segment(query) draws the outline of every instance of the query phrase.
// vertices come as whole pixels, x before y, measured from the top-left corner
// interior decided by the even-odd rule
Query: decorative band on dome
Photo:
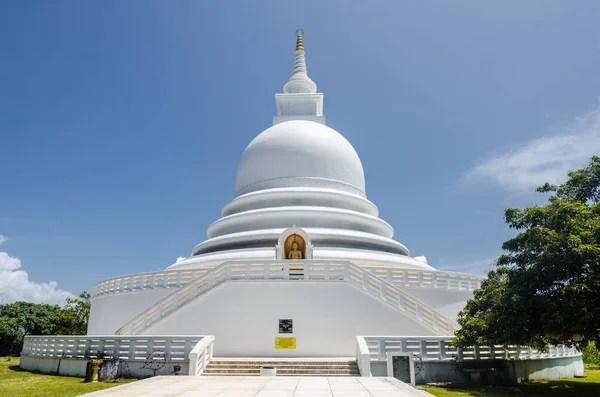
[[[340,181],[322,178],[312,177],[285,177],[283,178],[276,178],[262,181],[243,187],[236,191],[234,197],[236,197],[256,191],[277,188],[297,187],[318,188],[331,189],[354,194],[366,199],[366,193],[352,185]]]

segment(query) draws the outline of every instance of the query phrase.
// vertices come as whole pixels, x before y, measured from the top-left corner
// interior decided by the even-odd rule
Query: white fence
[[[94,286],[93,297],[98,296],[143,290],[161,289],[170,288],[178,288],[188,283],[211,269],[188,269],[186,270],[177,270],[153,272],[143,273],[118,277],[102,281]]]
[[[364,269],[391,283],[399,286],[415,288],[428,288],[472,291],[480,287],[482,277],[452,272],[410,269],[394,269],[379,267],[365,267]],[[180,288],[211,269],[188,269],[186,270],[175,270],[143,273],[118,277],[106,280],[96,284],[94,288],[93,297],[98,296],[144,290],[159,289]]]
[[[213,356],[213,346],[215,338],[214,336],[205,336],[192,350],[189,355],[189,375],[194,376],[202,374],[206,368]]]
[[[479,359],[514,359],[519,360],[575,356],[580,354],[575,348],[562,345],[550,346],[549,351],[545,352],[526,347],[508,346],[477,346],[463,349],[451,346],[453,336],[441,337],[403,337],[381,336],[363,336],[356,339],[363,338],[367,346],[371,361],[386,361],[387,354],[399,352],[413,353],[425,361],[455,360],[460,361]]]
[[[184,364],[189,363],[189,374],[194,375],[201,374],[212,357],[214,336],[123,336],[110,335],[106,336],[25,336],[22,354],[24,356],[50,358],[75,358],[108,357],[125,360],[129,362],[147,362],[159,357],[163,361]]]
[[[437,289],[460,290],[472,291],[480,287],[483,277],[451,272],[425,270],[405,269],[395,269],[376,267],[370,267],[365,269],[370,271],[379,277],[391,283],[399,286],[415,288],[430,288]]]
[[[372,273],[350,262],[318,261],[300,261],[293,263],[286,261],[266,261],[258,263],[240,262],[231,261],[223,264],[200,276],[191,282],[175,291],[133,319],[118,330],[117,334],[134,335],[138,334],[211,289],[228,280],[326,281],[331,282],[347,282],[357,288],[361,289],[377,299],[416,320],[432,331],[444,334],[453,333],[456,329],[456,325],[449,320],[439,314],[431,307],[394,285],[376,276]]]

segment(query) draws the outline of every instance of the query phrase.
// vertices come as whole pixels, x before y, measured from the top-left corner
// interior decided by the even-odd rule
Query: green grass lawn
[[[83,378],[49,375],[24,371],[19,368],[19,358],[12,358],[0,357],[0,397],[51,397],[56,396],[67,397],[76,396],[87,393],[120,385],[116,382],[108,383],[84,383]]]
[[[567,396],[600,397],[600,367],[586,366],[585,378],[566,379],[547,381],[534,381],[524,382],[515,387],[483,387],[464,389],[449,387],[440,387],[426,386],[424,390],[438,397],[509,397],[513,396],[526,397],[557,397]]]

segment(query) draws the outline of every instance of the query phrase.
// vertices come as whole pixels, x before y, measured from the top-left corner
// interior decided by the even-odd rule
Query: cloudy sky
[[[275,112],[274,97],[291,73],[295,29],[304,28],[309,74],[325,94],[325,111],[329,125],[342,133],[356,147],[365,168],[368,197],[380,208],[381,216],[395,227],[395,238],[437,268],[484,274],[512,233],[503,222],[503,208],[543,202],[543,197],[532,192],[537,185],[564,180],[567,170],[582,167],[590,156],[600,152],[600,30],[598,1],[374,1],[317,1],[287,2],[262,0],[249,2],[190,1],[3,2],[0,11],[0,196],[0,303],[19,299],[60,303],[70,294],[92,289],[95,282],[123,274],[164,269],[206,237],[206,227],[219,217],[221,208],[233,197],[235,170],[244,146],[269,125]]]

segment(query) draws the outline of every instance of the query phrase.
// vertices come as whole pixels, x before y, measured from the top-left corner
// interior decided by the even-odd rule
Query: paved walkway
[[[130,397],[134,396],[155,397],[285,397],[336,397],[340,396],[355,397],[421,397],[432,396],[427,393],[416,389],[393,378],[371,377],[219,377],[203,376],[197,377],[179,376],[160,376],[84,395],[90,397]]]

